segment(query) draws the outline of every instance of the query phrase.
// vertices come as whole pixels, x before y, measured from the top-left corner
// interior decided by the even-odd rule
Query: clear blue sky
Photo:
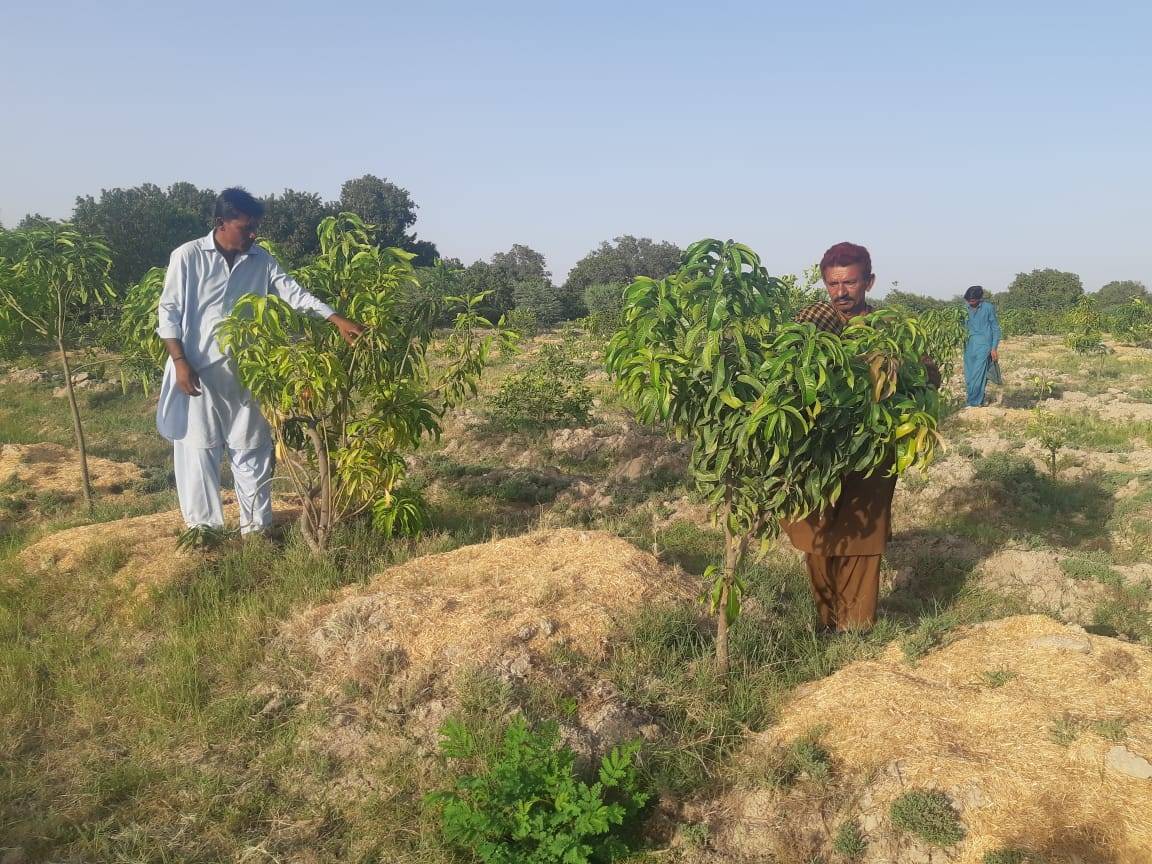
[[[216,189],[238,183],[261,195],[291,187],[336,198],[342,180],[372,172],[408,188],[419,206],[418,234],[467,262],[523,242],[543,252],[559,282],[573,263],[602,240],[626,233],[685,244],[703,236],[732,237],[755,247],[773,272],[796,271],[840,239],[862,242],[871,248],[879,283],[947,297],[974,282],[999,290],[1019,271],[1051,266],[1081,273],[1088,291],[1117,278],[1152,279],[1152,3],[794,3],[675,2],[487,3],[251,2],[241,3],[71,2],[8,3],[0,17],[0,221],[10,226],[28,211],[66,217],[77,194],[99,194],[100,188],[186,180]]]

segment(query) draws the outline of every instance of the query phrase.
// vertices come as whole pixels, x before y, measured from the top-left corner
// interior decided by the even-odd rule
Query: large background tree
[[[334,205],[325,203],[319,194],[289,189],[285,189],[280,195],[272,194],[262,199],[266,209],[261,228],[262,235],[271,240],[284,259],[281,263],[286,267],[294,269],[319,253],[317,228],[323,219],[336,213]]]
[[[417,206],[407,189],[369,173],[361,177],[347,181],[342,185],[339,200],[331,208],[336,211],[354,213],[367,223],[374,226],[373,238],[379,247],[399,247],[416,254],[413,264],[419,267],[432,265],[438,256],[435,245],[427,241],[418,240],[416,235],[408,232],[417,219],[416,212]]]
[[[649,238],[637,238],[631,235],[624,235],[602,243],[577,262],[570,271],[564,286],[565,298],[575,298],[577,304],[582,306],[585,289],[594,284],[615,284],[623,287],[639,276],[647,276],[657,280],[677,271],[683,251],[673,243],[653,241]]]
[[[71,221],[79,232],[104,237],[112,256],[112,281],[119,288],[136,282],[152,267],[165,265],[173,249],[185,242],[205,234],[210,226],[216,193],[209,189],[200,189],[191,183],[177,182],[165,190],[151,182],[130,188],[103,189],[98,197],[78,196]]]
[[[1152,302],[1152,295],[1143,283],[1135,280],[1116,280],[1108,283],[1103,286],[1092,296],[1098,308],[1102,311],[1127,304],[1134,300],[1140,300],[1144,302]]]
[[[1064,313],[1071,309],[1084,294],[1081,278],[1075,273],[1046,268],[1033,270],[1029,273],[1019,273],[1008,287],[1006,292],[997,295],[996,302],[998,309],[1005,312],[1019,310],[1044,313]]]

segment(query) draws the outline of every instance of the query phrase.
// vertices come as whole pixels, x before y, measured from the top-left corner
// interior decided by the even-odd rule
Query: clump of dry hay
[[[855,663],[827,678],[801,688],[783,712],[780,723],[753,743],[748,758],[753,762],[817,728],[841,779],[841,799],[850,802],[840,818],[855,818],[870,837],[866,862],[956,861],[960,864],[978,864],[991,849],[1012,848],[1036,852],[1044,862],[1100,862],[1146,864],[1152,859],[1152,781],[1117,768],[1113,761],[1119,748],[1152,760],[1152,650],[1086,632],[1040,616],[1021,616],[971,628],[953,643],[910,666],[896,645],[878,659]],[[888,818],[889,805],[899,794],[915,787],[945,791],[959,812],[968,836],[952,850],[931,852],[894,833]],[[780,793],[746,790],[728,797],[725,842],[735,855],[763,848],[765,825],[783,828]]]
[[[91,524],[55,532],[36,541],[20,552],[19,559],[32,573],[50,570],[83,577],[92,558],[106,551],[115,565],[114,584],[139,601],[146,599],[153,588],[174,582],[191,572],[202,559],[198,553],[176,549],[176,542],[186,527],[179,509],[160,513]],[[274,509],[274,524],[283,524],[299,517],[299,508],[279,506]],[[225,519],[234,526],[238,520],[238,511],[231,493],[225,493]]]
[[[431,684],[468,668],[492,666],[513,677],[523,677],[537,655],[560,643],[594,658],[601,655],[618,626],[646,603],[690,598],[694,594],[692,580],[678,569],[664,565],[620,538],[605,533],[564,529],[541,531],[416,559],[382,572],[369,585],[346,588],[336,601],[308,611],[285,628],[285,639],[316,662],[308,689],[337,695],[345,681],[387,686],[394,696],[428,689]]]
[[[78,452],[51,442],[26,445],[0,444],[0,483],[17,482],[23,489],[38,492],[55,492],[78,495],[80,488],[80,470]],[[100,494],[121,494],[142,478],[143,472],[137,465],[88,456],[90,478],[94,491]]]

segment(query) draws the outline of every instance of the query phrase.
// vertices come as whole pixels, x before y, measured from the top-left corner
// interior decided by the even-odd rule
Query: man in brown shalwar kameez
[[[883,466],[867,477],[854,472],[843,477],[841,495],[833,506],[802,520],[781,525],[795,547],[804,553],[822,627],[832,630],[867,629],[875,623],[882,555],[890,535],[891,507],[896,481]],[[819,267],[830,298],[801,309],[794,320],[813,323],[818,329],[840,334],[851,319],[874,311],[865,300],[875,281],[868,249],[853,243],[838,243],[826,252]]]

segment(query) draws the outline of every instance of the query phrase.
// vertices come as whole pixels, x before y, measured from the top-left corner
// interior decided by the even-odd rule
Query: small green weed
[[[982,859],[982,864],[1044,864],[1039,856],[1024,850],[1013,848],[1003,848],[986,852]]]
[[[1127,719],[1117,717],[1094,722],[1091,727],[1092,731],[1101,737],[1109,741],[1116,743],[1122,742],[1125,739],[1129,722]]]
[[[615,748],[600,764],[596,782],[590,785],[575,775],[575,753],[560,745],[556,727],[550,724],[533,731],[522,716],[517,716],[508,726],[496,752],[476,766],[476,772],[459,777],[450,789],[430,794],[425,801],[440,811],[442,831],[448,842],[479,857],[485,864],[566,862],[584,864],[616,860],[630,851],[625,838],[649,796],[641,790],[635,765],[638,743]],[[450,721],[442,729],[441,754],[450,759],[476,760],[480,750],[467,727]]]
[[[833,851],[838,854],[850,860],[854,860],[863,855],[867,848],[867,843],[857,823],[852,819],[841,824],[835,836],[833,843]]]
[[[905,657],[909,662],[914,662],[924,657],[933,649],[943,644],[947,632],[956,625],[955,616],[944,612],[944,614],[928,617],[921,619],[916,629],[902,641],[901,647]]]
[[[1005,667],[995,669],[987,670],[980,674],[980,680],[987,686],[993,688],[998,688],[1002,686],[1017,677],[1018,673]]]
[[[1068,746],[1075,741],[1079,735],[1081,726],[1080,721],[1072,715],[1065,713],[1053,721],[1049,727],[1048,732],[1049,740],[1061,746]]]
[[[890,817],[893,825],[899,830],[914,834],[929,844],[942,848],[954,845],[964,839],[966,832],[955,809],[943,792],[931,790],[909,790],[894,800],[890,809]]]

